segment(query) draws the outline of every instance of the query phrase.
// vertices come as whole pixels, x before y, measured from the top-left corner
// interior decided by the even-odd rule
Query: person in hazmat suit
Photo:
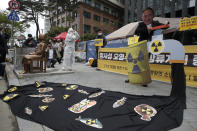
[[[79,35],[76,31],[71,28],[70,27],[66,36],[64,48],[63,64],[62,70],[72,71],[72,65],[74,64],[75,56],[75,44],[76,40],[78,40],[80,36]]]

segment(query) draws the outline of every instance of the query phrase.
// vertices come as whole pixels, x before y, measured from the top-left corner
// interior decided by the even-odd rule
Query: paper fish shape
[[[46,97],[42,100],[42,102],[47,103],[53,102],[55,99],[56,98]]]
[[[17,90],[17,87],[15,86],[11,88],[7,91],[9,92],[13,92]]]
[[[155,116],[157,113],[156,109],[155,109],[152,107],[146,104],[142,104],[140,105],[139,105],[134,108],[135,112],[139,114],[140,116],[141,114],[141,119],[147,121],[151,121],[151,117]]]
[[[102,90],[102,91],[95,93],[91,94],[89,97],[89,98],[93,98],[99,96],[104,93],[106,92]]]
[[[48,94],[32,94],[34,95],[29,95],[27,96],[34,97],[52,97],[52,95]]]
[[[14,98],[20,94],[10,94],[6,95],[3,99],[3,101],[8,101]]]
[[[125,97],[121,98],[121,99],[116,101],[113,105],[113,108],[117,108],[125,104],[127,98]]]
[[[53,91],[53,88],[49,87],[45,87],[47,88],[41,88],[37,89],[39,93],[44,93],[48,92]]]
[[[101,122],[97,119],[87,118],[81,118],[81,116],[79,116],[79,118],[74,119],[77,120],[89,126],[101,129],[102,127],[103,129],[103,126]]]
[[[96,105],[97,102],[93,100],[89,100],[85,99],[80,102],[68,108],[68,110],[70,110],[72,112],[76,113],[80,113],[93,106]]]
[[[47,105],[45,106],[39,106],[39,108],[41,111],[45,111],[48,107]]]
[[[76,85],[72,85],[68,87],[67,86],[66,90],[74,90],[78,88],[78,86]]]

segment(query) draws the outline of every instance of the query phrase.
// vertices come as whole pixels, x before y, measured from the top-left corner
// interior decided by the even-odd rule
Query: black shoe
[[[129,79],[128,79],[124,81],[126,82],[124,83],[129,83]]]
[[[96,68],[97,71],[100,71],[100,69]]]
[[[50,66],[53,68],[55,68],[55,66],[53,65]]]
[[[141,85],[144,87],[148,87],[148,85]]]

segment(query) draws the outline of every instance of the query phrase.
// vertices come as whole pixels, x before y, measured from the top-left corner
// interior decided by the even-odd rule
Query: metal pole
[[[13,30],[14,22],[14,21],[12,19],[11,30],[11,49],[14,45]]]

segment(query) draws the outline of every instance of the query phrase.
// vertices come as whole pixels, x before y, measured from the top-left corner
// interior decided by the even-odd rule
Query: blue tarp
[[[94,45],[94,40],[89,40],[91,41],[87,41],[86,44],[86,60],[87,62],[89,58],[93,58],[96,59],[97,57],[96,53],[96,49]]]
[[[128,42],[127,38],[123,38],[125,39],[120,39],[108,41],[106,46],[104,47],[107,48],[123,48],[128,46]]]
[[[87,41],[86,44],[86,60],[87,62],[89,58],[93,58],[95,59],[97,58],[96,49],[94,45],[94,40],[89,40],[91,41]],[[125,37],[125,39],[120,39],[114,40],[107,42],[107,45],[103,48],[123,48],[128,46],[128,41]]]
[[[86,45],[85,47],[86,41],[81,41],[83,42],[78,42],[77,45],[76,50],[79,51],[85,51],[85,49]]]

